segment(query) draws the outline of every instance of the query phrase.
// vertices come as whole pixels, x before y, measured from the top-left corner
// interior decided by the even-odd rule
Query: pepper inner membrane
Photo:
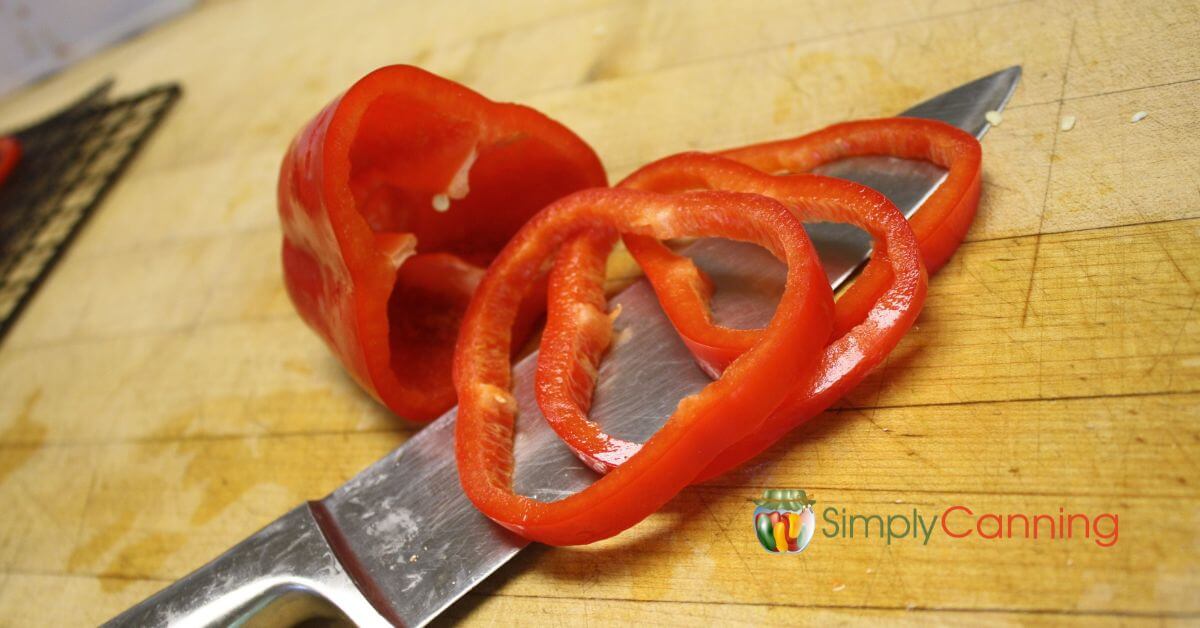
[[[580,168],[546,142],[520,131],[491,128],[470,112],[458,115],[406,93],[379,96],[365,111],[349,151],[350,187],[357,209],[377,235],[413,234],[416,239],[415,254],[402,260],[388,304],[392,372],[408,386],[443,390],[453,400],[450,369],[457,329],[481,272],[525,221],[549,202],[588,185]]]

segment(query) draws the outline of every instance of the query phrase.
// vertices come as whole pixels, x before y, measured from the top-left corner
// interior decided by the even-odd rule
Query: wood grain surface
[[[64,258],[0,350],[0,624],[75,625],[100,622],[192,570],[304,499],[322,496],[414,433],[357,389],[315,335],[294,315],[281,285],[273,182],[283,150],[295,131],[331,98],[373,67],[396,62],[417,63],[499,99],[526,102],[563,121],[595,146],[614,178],[659,155],[786,137],[846,118],[888,115],[967,80],[1019,62],[1026,74],[1002,123],[985,140],[985,188],[978,219],[954,261],[935,277],[920,324],[881,368],[834,410],[791,435],[749,467],[683,493],[661,512],[616,539],[577,549],[532,548],[449,611],[449,618],[477,624],[645,624],[875,622],[974,624],[1200,622],[1200,317],[1200,108],[1200,8],[1195,2],[846,0],[722,2],[572,0],[568,2],[270,2],[214,1],[0,102],[0,129],[35,119],[110,75],[126,93],[162,81],[181,81],[186,94]],[[871,515],[917,510],[930,516],[958,503],[982,513],[1118,513],[1120,541],[1106,549],[1089,540],[934,538],[928,543],[820,537],[801,556],[771,556],[756,546],[747,499],[770,487],[807,488],[819,504]]]

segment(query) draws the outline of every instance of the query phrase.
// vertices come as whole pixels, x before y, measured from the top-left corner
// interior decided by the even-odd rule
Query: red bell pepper
[[[555,545],[587,543],[612,536],[651,514],[688,484],[731,444],[751,436],[799,380],[810,380],[814,355],[826,343],[832,323],[832,296],[816,255],[799,221],[783,205],[764,196],[711,191],[667,195],[616,189],[583,191],[558,200],[533,217],[497,256],[479,285],[464,318],[455,355],[454,378],[459,400],[455,444],[460,480],[467,495],[485,515],[526,538]],[[777,311],[757,343],[726,368],[722,376],[696,394],[682,400],[667,423],[632,456],[583,491],[549,504],[514,493],[512,484],[515,400],[511,392],[511,329],[533,282],[554,254],[567,244],[567,257],[601,250],[619,232],[645,235],[660,239],[685,236],[720,237],[759,243],[788,263],[787,281]],[[604,335],[607,317],[588,301],[558,312],[575,322],[549,324],[547,334],[568,336],[564,342],[550,341],[550,349],[572,353],[574,347],[591,346],[591,335]],[[599,284],[600,275],[588,264],[574,277],[565,276],[562,256],[555,262],[553,284]],[[552,310],[568,295],[551,290]],[[596,240],[578,245],[579,236]]]
[[[662,159],[639,170],[622,184],[629,188],[644,187],[667,193],[701,189],[731,190],[767,196],[783,202],[800,220],[849,222],[867,231],[875,240],[875,252],[865,272],[882,278],[880,290],[874,284],[856,283],[836,304],[836,318],[855,321],[847,333],[833,340],[824,334],[814,352],[796,347],[797,354],[820,364],[810,377],[787,381],[790,396],[769,420],[739,442],[730,442],[700,477],[711,477],[732,468],[774,441],[803,420],[823,410],[855,385],[894,348],[921,310],[927,283],[916,239],[903,215],[881,194],[853,182],[814,175],[772,176],[720,156],[692,153]],[[598,358],[608,343],[577,344],[572,361],[558,357],[574,345],[567,338],[585,336],[585,331],[570,332],[572,324],[582,330],[597,326],[598,316],[582,317],[575,310],[603,303],[601,294],[559,291],[552,276],[552,296],[537,377],[537,401],[549,423],[580,458],[599,471],[612,471],[639,451],[639,445],[614,439],[587,418]],[[714,325],[708,310],[709,290],[692,263],[662,246],[656,238],[636,233],[623,236],[649,278],[668,317],[699,361],[716,377],[741,355],[761,341],[762,330],[737,330]],[[579,267],[596,267],[595,259],[574,262]],[[867,298],[857,296],[863,290],[873,291]],[[557,265],[553,273],[572,271]],[[577,249],[578,256],[591,254],[585,249]],[[814,327],[814,336],[824,331]]]
[[[2,186],[20,160],[22,153],[21,144],[15,137],[9,136],[4,137],[0,137],[0,186]]]
[[[580,189],[607,185],[603,168],[591,148],[562,125],[521,105],[496,103],[456,83],[410,66],[389,66],[370,73],[324,109],[299,133],[284,158],[277,189],[283,235],[284,280],[294,305],[306,322],[322,337],[360,385],[399,415],[416,420],[431,420],[452,406],[455,399],[450,373],[454,343],[462,315],[485,267],[529,217],[553,200]],[[521,323],[530,328],[544,305],[532,298],[522,312]]]

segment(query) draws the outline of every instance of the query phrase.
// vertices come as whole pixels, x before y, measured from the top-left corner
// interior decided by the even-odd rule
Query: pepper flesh
[[[638,171],[629,180],[667,192],[702,189],[734,190],[779,199],[798,219],[848,222],[865,230],[875,239],[875,252],[865,272],[886,279],[880,286],[856,283],[836,304],[836,319],[855,321],[848,332],[830,342],[828,334],[819,339],[816,350],[797,354],[820,365],[806,377],[788,380],[787,408],[774,411],[769,421],[739,442],[730,441],[699,478],[708,479],[739,464],[796,425],[825,408],[865,377],[896,345],[914,321],[924,302],[926,279],[916,239],[903,215],[880,193],[849,181],[813,175],[773,176],[719,156],[692,153],[665,158]],[[544,417],[575,454],[596,470],[610,472],[635,455],[640,445],[615,439],[586,417],[591,397],[578,392],[595,385],[595,368],[572,370],[571,364],[594,364],[600,357],[587,353],[571,361],[554,357],[573,344],[556,339],[580,334],[578,319],[569,314],[584,298],[583,293],[551,290],[556,303],[550,306],[539,359],[537,398]],[[735,330],[713,325],[707,306],[707,292],[691,262],[667,250],[669,255],[640,260],[665,312],[698,360],[715,376],[761,339],[762,330]],[[636,256],[641,241],[661,246],[656,238],[625,233],[625,240]],[[845,298],[865,289],[875,293],[866,298]],[[600,296],[593,293],[587,297],[594,306]],[[575,254],[596,254],[581,247]],[[603,352],[592,345],[581,345],[593,352]],[[580,267],[597,262],[575,260]],[[823,330],[814,327],[811,334],[820,335]]]
[[[606,472],[627,459],[639,446],[608,435],[586,417],[586,408],[590,408],[600,362],[612,339],[612,321],[619,312],[608,313],[603,283],[606,259],[616,240],[616,233],[610,230],[599,230],[579,236],[562,248],[550,273],[547,308],[547,325],[542,334],[535,379],[535,391],[539,405],[553,428],[577,451],[588,451],[591,455],[579,455],[582,461],[598,472]]]
[[[461,85],[410,66],[388,66],[370,73],[318,114],[293,141],[282,164],[278,188],[279,211],[284,235],[282,251],[285,284],[298,313],[326,342],[360,386],[401,416],[418,421],[432,420],[452,406],[455,398],[450,374],[454,344],[461,318],[488,262],[527,219],[550,201],[579,189],[607,185],[603,167],[589,146],[563,126],[528,107],[491,101]],[[535,295],[522,309],[517,326],[529,331],[545,305]]]
[[[495,259],[477,289],[466,314],[456,350],[454,372],[459,401],[455,444],[460,480],[467,495],[487,517],[529,539],[556,545],[587,543],[612,536],[648,516],[694,479],[725,447],[750,435],[789,391],[788,383],[807,376],[814,362],[803,358],[822,346],[832,325],[832,298],[819,263],[799,221],[780,203],[757,195],[711,192],[662,195],[630,190],[586,190],[556,201],[530,220]],[[779,306],[758,343],[733,362],[717,380],[681,402],[667,423],[628,460],[580,492],[549,504],[519,495],[512,490],[512,444],[516,405],[512,396],[509,357],[512,325],[530,282],[558,249],[575,238],[597,229],[637,233],[662,239],[681,236],[720,237],[756,242],[785,260],[789,271]]]

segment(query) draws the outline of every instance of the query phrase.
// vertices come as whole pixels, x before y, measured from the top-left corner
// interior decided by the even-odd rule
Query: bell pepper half
[[[824,345],[832,325],[832,296],[819,261],[798,219],[781,203],[761,195],[708,191],[668,195],[631,190],[585,190],[556,201],[534,216],[496,257],[480,283],[463,320],[455,357],[454,378],[459,400],[455,444],[460,481],[467,496],[487,517],[528,539],[554,545],[585,544],[615,535],[651,514],[694,480],[726,447],[752,435],[799,380],[806,381],[817,363],[810,357]],[[599,237],[597,243],[579,247],[585,252],[598,248],[617,233],[635,233],[660,239],[689,236],[726,238],[757,243],[785,261],[789,271],[777,310],[756,344],[727,367],[721,377],[682,401],[662,428],[625,461],[582,491],[553,502],[544,502],[515,493],[512,486],[515,401],[511,391],[511,331],[531,286],[554,256],[579,237]],[[566,341],[552,343],[555,351],[569,351],[584,344],[576,340],[605,327],[602,323],[547,327],[546,334],[567,334]],[[569,309],[574,319],[594,321],[608,318],[586,303]],[[597,284],[598,275],[589,271],[578,280]],[[591,236],[594,231],[609,231],[609,236]],[[551,272],[560,272],[561,254]],[[551,309],[558,295],[551,289]]]
[[[454,345],[462,315],[488,264],[528,218],[553,200],[580,189],[606,185],[606,176],[594,150],[564,126],[526,106],[493,102],[466,87],[413,66],[384,66],[364,77],[321,111],[294,139],[283,161],[278,184],[278,204],[283,233],[282,258],[286,288],[299,314],[324,340],[361,387],[402,417],[423,422],[437,417],[456,402],[450,374]],[[532,327],[545,304],[535,297],[520,309],[517,335]]]

